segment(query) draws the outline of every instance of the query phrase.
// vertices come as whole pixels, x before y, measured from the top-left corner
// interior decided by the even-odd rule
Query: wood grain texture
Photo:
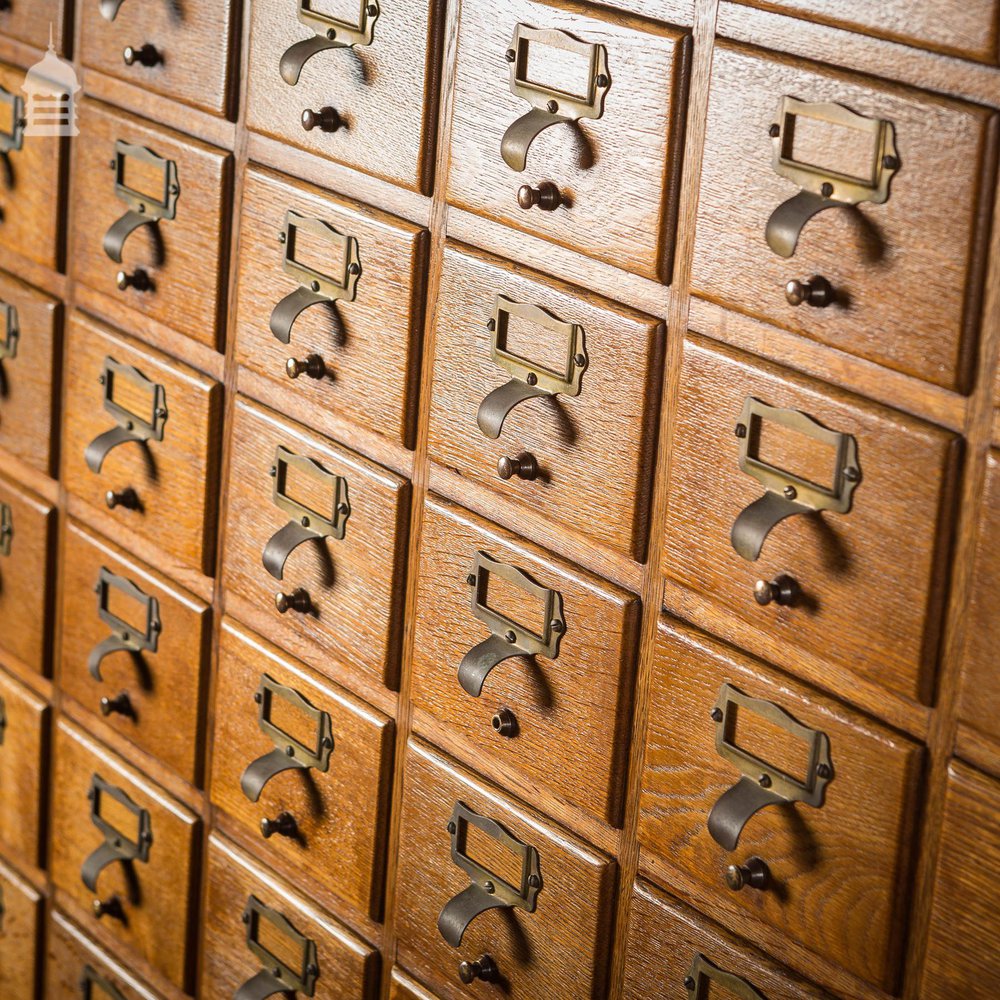
[[[70,520],[63,534],[61,563],[62,585],[60,663],[59,683],[63,692],[97,714],[102,697],[113,698],[125,691],[133,711],[130,716],[114,713],[103,718],[106,725],[166,764],[192,785],[200,783],[203,752],[203,699],[208,663],[211,614],[205,603],[123,549]],[[102,684],[94,679],[87,666],[91,651],[111,634],[111,627],[99,617],[95,589],[102,567],[131,582],[145,594],[157,600],[161,625],[156,652],[114,652],[101,661]],[[145,627],[145,610],[141,603],[114,591],[109,602],[111,610],[137,627]]]
[[[829,995],[742,942],[724,930],[712,925],[650,883],[639,881],[634,884],[628,937],[625,943],[626,958],[623,1000],[644,1000],[663,995],[664,988],[676,990],[678,996],[696,955],[702,955],[719,969],[742,978],[768,1000],[822,1000]],[[713,996],[720,987],[706,984],[703,988]]]
[[[2,920],[0,920],[0,994],[7,1000],[36,1000],[40,973],[39,950],[41,941],[43,914],[43,900],[41,894],[0,859],[0,900],[3,906]]]
[[[452,145],[446,196],[452,203],[649,278],[670,280],[676,201],[676,171],[680,158],[687,65],[685,33],[620,13],[605,14],[572,2],[542,3],[531,0],[507,0],[500,17],[495,6],[484,3],[463,5],[460,18]],[[508,126],[530,110],[530,104],[510,92],[506,53],[517,23],[570,32],[576,39],[605,46],[611,83],[602,118],[549,128],[532,144],[524,173],[514,173],[501,158],[499,145]],[[519,209],[515,195],[522,184],[536,185],[544,179],[556,183],[566,203],[553,211]],[[557,83],[572,94],[580,92],[580,80],[561,79]]]
[[[70,47],[67,43],[70,41],[64,28],[67,18],[67,13],[74,5],[64,0],[12,0],[0,14],[0,34],[27,44],[39,49],[44,49],[48,41],[48,26],[52,24],[53,40],[56,51],[61,55]]]
[[[393,968],[389,989],[388,1000],[438,1000],[435,996],[398,968]]]
[[[0,848],[5,856],[20,859],[22,863],[33,866],[44,863],[43,836],[47,789],[50,712],[48,704],[4,671],[0,671],[0,693],[5,721],[0,744]]]
[[[503,996],[519,1000],[553,997],[569,1000],[604,997],[611,896],[617,871],[615,862],[479,781],[420,742],[407,744],[397,881],[396,918],[399,963],[446,1000],[470,996]],[[469,876],[451,861],[451,839],[446,829],[456,800],[500,824],[516,838],[537,848],[543,882],[534,914],[511,908],[486,912],[469,925],[459,950],[446,943],[437,928],[438,914],[451,898],[469,886]],[[492,956],[504,981],[500,988],[479,982],[463,988],[456,973],[461,960],[476,960],[485,953]],[[483,836],[474,841],[480,863],[493,864],[491,845],[509,860],[513,856]]]
[[[221,346],[221,314],[226,300],[223,285],[226,269],[232,164],[229,153],[159,125],[90,100],[80,102],[80,135],[75,146],[73,181],[74,216],[71,236],[73,277],[92,288],[127,303],[134,312],[134,328],[141,332],[143,316],[163,322],[194,340],[214,348]],[[109,169],[118,140],[149,148],[158,156],[176,162],[179,191],[175,218],[140,228],[127,239],[119,266],[103,250],[104,235],[129,208],[115,193],[115,173]],[[117,289],[116,276],[121,269],[132,275],[139,267],[147,273],[154,287],[147,291]]]
[[[81,880],[81,868],[87,856],[104,842],[104,837],[90,819],[91,809],[88,793],[94,773],[127,793],[136,805],[149,811],[153,838],[148,862],[112,863],[99,876],[97,896],[105,902],[117,894],[125,914],[125,921],[109,916],[102,920],[103,929],[144,957],[152,966],[183,990],[191,987],[193,954],[189,949],[192,913],[191,898],[197,873],[196,845],[200,834],[201,819],[136,769],[106,749],[77,727],[61,720],[57,726],[56,734],[50,874],[54,883],[81,906],[90,909],[95,897]]]
[[[621,795],[630,718],[635,646],[640,610],[638,598],[593,576],[455,506],[431,498],[424,509],[410,696],[414,705],[433,714],[434,726],[416,725],[430,739],[439,725],[462,739],[480,760],[494,762],[512,773],[507,787],[528,799],[539,785],[606,822],[619,825],[623,803]],[[556,657],[518,657],[502,662],[487,677],[481,698],[475,700],[461,687],[456,673],[465,653],[490,636],[490,629],[472,614],[468,578],[478,551],[527,573],[536,583],[561,593],[566,629]],[[513,738],[501,738],[491,726],[492,715],[504,706],[516,715],[518,730]],[[537,629],[538,602],[525,601],[522,625]],[[507,611],[514,601],[498,600],[490,590],[489,604]]]
[[[949,527],[952,521],[950,490],[954,476],[955,438],[942,430],[731,350],[691,338],[685,345],[675,429],[666,540],[666,573],[686,588],[706,597],[706,607],[691,619],[796,673],[849,697],[855,675],[908,698],[923,701],[929,698],[936,664]],[[741,559],[730,543],[730,528],[742,509],[765,493],[764,485],[738,468],[739,444],[733,432],[747,395],[770,405],[800,410],[828,428],[855,436],[861,475],[849,514],[805,514],[787,519],[772,530],[756,563]],[[792,607],[758,606],[752,593],[756,579],[771,580],[784,571],[801,586],[803,597]],[[772,441],[768,462],[808,475],[783,438]]]
[[[382,4],[371,45],[319,53],[305,64],[296,87],[289,87],[279,75],[280,56],[294,43],[314,36],[313,30],[298,20],[295,6],[280,0],[256,0],[249,9],[251,18],[247,126],[254,131],[419,192],[430,192],[437,111],[437,72],[443,4],[438,0],[390,0]],[[332,106],[347,124],[333,133],[303,131],[300,118],[302,110]],[[319,10],[350,11],[352,4],[337,4]]]
[[[329,661],[351,673],[359,673],[375,683],[394,684],[398,668],[398,646],[409,506],[408,482],[332,441],[310,433],[241,398],[236,404],[231,433],[230,494],[226,516],[226,540],[223,558],[223,584],[231,596],[230,609],[238,615],[241,603],[270,614],[267,636],[328,677],[336,673]],[[306,541],[289,556],[282,581],[275,580],[262,565],[262,554],[271,536],[289,522],[289,515],[272,503],[273,480],[269,474],[278,445],[319,462],[327,472],[347,478],[350,511],[343,540]],[[309,592],[311,611],[277,613],[274,592],[291,593],[300,586]]]
[[[229,107],[229,84],[234,28],[232,21],[239,5],[231,0],[225,0],[207,5],[197,3],[145,4],[125,0],[113,22],[104,19],[97,3],[79,3],[81,61],[87,66],[169,98],[215,114],[224,115]],[[122,53],[127,45],[138,49],[145,44],[154,46],[161,60],[149,68],[136,61],[132,66],[125,65]]]
[[[948,388],[967,390],[975,343],[987,221],[985,214],[993,168],[994,123],[988,110],[889,84],[876,84],[840,71],[722,43],[715,50],[692,276],[692,290],[722,304],[774,322],[811,339]],[[800,189],[773,171],[770,129],[784,94],[806,101],[839,103],[864,116],[892,121],[901,167],[891,182],[888,202],[826,211],[805,225],[793,258],[779,258],[765,242],[765,227],[771,212]],[[784,295],[784,283],[818,274],[830,280],[839,299],[827,308],[788,305]],[[844,135],[828,131],[804,155],[819,159],[843,154]]]
[[[995,985],[1000,975],[1000,955],[996,947],[998,920],[995,891],[983,882],[985,873],[995,870],[1000,861],[1000,827],[996,824],[1000,809],[1000,785],[956,760],[949,768],[943,815],[942,846],[933,882],[930,904],[930,926],[919,996],[924,1000],[943,1000],[959,996],[975,1000],[990,1000],[995,994]]]
[[[262,968],[259,960],[246,946],[246,928],[241,918],[251,894],[289,920],[298,932],[316,943],[319,972],[313,1000],[373,1000],[378,981],[378,953],[325,911],[273,875],[257,860],[243,853],[215,834],[208,840],[207,885],[203,919],[205,929],[199,995],[206,997],[230,997]]]
[[[652,457],[658,420],[665,330],[658,320],[496,258],[452,245],[446,249],[436,315],[434,378],[429,421],[429,453],[435,461],[520,502],[534,513],[548,516],[641,561],[645,554]],[[588,363],[578,396],[550,396],[524,402],[511,411],[496,442],[485,437],[476,421],[479,405],[490,392],[508,382],[512,376],[490,358],[491,333],[487,329],[498,293],[520,303],[541,307],[562,321],[582,326]],[[528,324],[511,349],[552,366],[552,334]],[[516,457],[524,452],[535,456],[541,475],[533,481],[498,478],[497,463],[502,456]],[[539,344],[532,356],[532,336]]]
[[[296,818],[297,837],[274,836],[259,843],[258,853],[265,862],[274,855],[296,866],[302,873],[301,885],[321,884],[366,915],[380,917],[393,731],[392,721],[340,688],[334,687],[230,620],[225,623],[221,632],[216,689],[215,729],[211,784],[211,801],[242,823],[251,835],[258,838],[261,821],[287,811]],[[334,745],[328,771],[294,770],[277,776],[266,784],[257,803],[251,803],[242,792],[239,781],[248,764],[275,749],[275,743],[258,726],[259,710],[253,699],[264,675],[296,691],[312,705],[330,716]],[[310,719],[293,712],[302,725],[294,731],[313,734],[316,728]]]
[[[762,944],[759,926],[763,923],[891,993],[897,985],[909,882],[910,856],[922,757],[921,748],[887,728],[665,617],[660,624],[651,692],[651,708],[640,804],[639,834],[646,869],[752,942]],[[833,772],[822,806],[767,807],[745,825],[737,851],[727,853],[709,834],[706,821],[716,801],[742,774],[716,752],[716,725],[709,715],[725,682],[748,696],[776,703],[805,726],[828,735]],[[734,738],[745,751],[800,773],[801,764],[785,764],[791,752],[800,763],[805,745],[780,732],[758,726],[741,729]],[[771,868],[772,889],[731,892],[723,878],[727,865],[740,864],[757,855]]]
[[[58,452],[59,369],[61,356],[62,307],[59,301],[10,275],[0,273],[0,302],[16,308],[18,332],[15,357],[0,360],[0,447],[46,475],[54,475]],[[7,336],[5,323],[0,338]]]
[[[353,421],[411,447],[414,437],[415,391],[419,375],[424,283],[425,230],[369,207],[260,169],[251,169],[245,179],[242,211],[235,355],[240,364],[272,381],[286,395],[319,410],[336,409]],[[301,314],[293,325],[290,345],[281,344],[270,331],[269,318],[276,305],[299,284],[281,268],[286,248],[278,242],[288,209],[322,221],[357,240],[361,269],[354,301],[315,305]],[[293,382],[285,375],[285,361],[290,357],[303,359],[314,353],[322,358],[329,375],[316,379],[303,375]],[[337,280],[346,261],[336,260],[332,245],[325,272]],[[304,259],[310,266],[324,270],[315,250]]]
[[[0,646],[36,672],[47,674],[51,650],[51,617],[54,586],[50,565],[55,539],[56,514],[53,505],[0,476],[0,503],[10,506],[13,533],[10,540],[10,555],[0,558]]]
[[[67,490],[106,513],[105,493],[131,486],[139,496],[139,509],[116,508],[110,513],[123,528],[140,533],[159,548],[194,569],[211,574],[214,560],[221,412],[221,385],[185,365],[78,313],[72,316],[68,327],[65,374],[66,386],[63,426],[62,478]],[[136,367],[147,379],[164,387],[168,413],[162,441],[150,441],[144,446],[126,442],[109,453],[98,476],[91,472],[83,459],[86,446],[100,434],[115,426],[115,419],[103,408],[104,388],[99,382],[106,356],[120,363]]]

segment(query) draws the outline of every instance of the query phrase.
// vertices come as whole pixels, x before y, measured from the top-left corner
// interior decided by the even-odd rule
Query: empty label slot
[[[108,612],[117,619],[124,622],[139,633],[145,634],[147,627],[147,605],[128,595],[112,584],[108,584],[106,588],[106,596],[105,605]]]
[[[288,259],[294,263],[317,273],[343,287],[348,261],[348,240],[332,233],[324,234],[302,226],[290,225],[289,233]]]
[[[318,731],[318,722],[279,694],[264,695],[269,699],[268,711],[265,717],[276,727],[313,753],[317,751]]]
[[[465,834],[459,838],[459,849],[462,854],[506,882],[516,890],[520,892],[523,876],[523,859],[519,853],[515,853],[495,839],[470,823],[463,823]]]
[[[152,205],[165,206],[167,198],[166,191],[166,178],[164,165],[155,165],[134,156],[122,156],[121,182],[128,190],[148,199]]]
[[[849,177],[869,186],[874,186],[876,171],[876,151],[872,132],[832,123],[804,115],[789,115],[783,133],[783,156],[796,162]]]
[[[808,784],[811,758],[811,742],[806,742],[792,735],[788,731],[749,709],[741,709],[736,705],[729,705],[726,739],[732,745],[803,784]]]
[[[479,602],[488,609],[531,632],[541,640],[547,624],[545,620],[546,602],[522,588],[493,573],[483,572],[480,576]]]
[[[364,6],[371,0],[310,0],[302,5],[305,10],[319,15],[331,18],[344,24],[359,28],[362,21]]]
[[[279,488],[282,495],[293,502],[302,506],[328,520],[333,520],[333,484],[307,472],[291,464],[286,464]]]
[[[280,930],[263,914],[257,914],[255,918],[255,937],[258,944],[297,975],[302,976],[307,960],[307,948],[304,942],[292,939],[289,935]]]
[[[112,403],[146,423],[150,424],[154,423],[155,387],[153,383],[143,382],[109,371],[108,376],[111,380],[109,395]]]
[[[584,102],[590,102],[592,81],[591,58],[589,54],[535,41],[524,40],[521,44],[519,75],[522,80],[534,86],[554,91]]]
[[[838,455],[836,447],[822,442],[813,437],[771,421],[758,419],[752,420],[751,435],[748,451],[750,456],[813,484],[830,493],[835,492]]]
[[[556,377],[568,381],[570,377],[570,346],[566,329],[555,329],[532,321],[518,314],[500,311],[498,316],[497,347],[530,366],[547,371]]]
[[[98,815],[116,831],[133,844],[138,844],[140,831],[139,824],[139,816],[123,804],[106,792],[98,792]]]

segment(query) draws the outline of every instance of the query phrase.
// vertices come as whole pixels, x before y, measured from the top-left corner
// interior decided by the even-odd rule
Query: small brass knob
[[[290,594],[279,592],[275,594],[275,607],[282,615],[291,610],[302,612],[307,612],[311,610],[311,602],[307,591],[302,588],[298,588]]]
[[[116,277],[116,286],[120,291],[124,291],[131,287],[140,292],[144,292],[149,291],[152,287],[152,283],[147,272],[140,268],[130,274],[123,270],[118,271]]]
[[[534,480],[538,474],[538,468],[536,460],[530,453],[524,453],[515,458],[504,456],[499,459],[497,466],[497,472],[499,477],[504,480],[508,480],[515,476],[525,480]]]
[[[315,129],[325,132],[334,132],[343,124],[338,112],[333,108],[328,106],[317,110],[306,109],[302,112],[301,119],[302,128],[306,131],[311,131]]]
[[[726,884],[731,891],[740,891],[746,886],[762,890],[767,888],[770,883],[770,871],[768,865],[760,858],[755,856],[748,859],[745,865],[732,865],[727,868],[724,876]]]
[[[128,487],[120,491],[116,491],[108,490],[105,495],[105,501],[108,508],[113,509],[120,506],[126,509],[136,509],[139,503],[138,496],[133,488]]]
[[[293,380],[304,374],[314,379],[322,378],[326,373],[325,363],[319,355],[311,354],[304,359],[300,360],[293,358],[286,359],[285,370],[288,377]]]
[[[828,280],[819,275],[815,275],[806,280],[789,280],[785,286],[785,296],[788,303],[793,306],[798,306],[804,303],[819,308],[825,307],[833,303],[835,299],[834,289]]]
[[[125,47],[122,54],[125,66],[133,66],[136,62],[147,67],[151,67],[156,65],[161,62],[161,57],[157,49],[151,44],[147,43],[138,47],[128,46]]]
[[[128,717],[133,715],[133,709],[128,693],[123,691],[118,694],[114,698],[102,697],[100,701],[100,709],[102,716],[107,717],[112,714],[115,713]]]
[[[522,185],[517,191],[517,201],[520,208],[526,210],[537,207],[545,211],[552,211],[559,207],[562,201],[558,187],[550,182],[543,182],[537,188],[529,185]]]
[[[108,900],[104,901],[95,898],[92,904],[93,913],[99,919],[107,916],[117,919],[124,919],[124,911],[120,900],[117,895],[112,895]]]
[[[518,725],[516,717],[512,710],[502,706],[494,715],[492,719],[492,727],[499,736],[506,738],[512,738],[517,735],[518,729]]]
[[[273,819],[265,818],[260,821],[260,831],[264,839],[269,839],[275,834],[287,837],[294,837],[297,833],[297,823],[293,815],[286,810]]]
[[[471,984],[477,979],[487,982],[495,982],[498,977],[498,969],[493,959],[488,954],[480,957],[478,961],[471,962],[463,961],[459,964],[458,971],[459,978],[463,984]]]
[[[765,606],[773,602],[781,606],[789,606],[793,604],[800,593],[800,589],[795,579],[786,574],[781,574],[772,580],[757,580],[754,586],[754,598],[759,605]]]

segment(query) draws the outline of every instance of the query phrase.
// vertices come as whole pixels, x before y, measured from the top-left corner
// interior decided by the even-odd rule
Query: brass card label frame
[[[0,310],[3,314],[3,325],[4,335],[0,343],[0,359],[16,359],[17,351],[20,334],[20,330],[17,307],[9,303],[0,301]]]
[[[130,580],[101,566],[99,570],[98,579],[94,589],[97,595],[98,617],[130,648],[136,651],[142,650],[156,653],[162,626],[159,614],[159,602],[155,596],[145,594],[139,587]],[[137,602],[144,608],[146,621],[145,630],[140,630],[116,615],[109,609],[109,595],[112,588],[117,590],[128,598]]]
[[[107,782],[96,771],[92,776],[88,797],[90,801],[90,817],[92,822],[102,834],[106,842],[120,859],[148,862],[153,838],[150,812],[136,804],[124,790]],[[134,840],[116,828],[100,814],[101,799],[105,796],[113,799],[137,819],[138,840]]]
[[[8,105],[10,109],[11,130],[0,129],[0,154],[5,154],[23,149],[24,131],[26,127],[25,107],[23,98],[0,85],[0,103]]]
[[[380,14],[379,0],[357,0],[359,9],[358,21],[354,23],[311,9],[311,0],[298,0],[298,20],[318,34],[347,47],[358,45],[366,46],[372,43],[374,36],[374,26]]]
[[[0,502],[0,556],[5,557],[10,556],[11,552],[14,532],[13,515],[12,507],[8,503]]]
[[[347,478],[326,471],[318,462],[306,456],[297,454],[278,444],[275,453],[273,472],[272,501],[277,507],[315,535],[340,540],[344,538],[351,511]],[[329,515],[316,511],[286,494],[288,468],[293,468],[304,474],[317,480],[331,490],[331,510]]]
[[[248,898],[242,917],[246,927],[246,946],[262,965],[281,985],[287,992],[301,992],[309,996],[314,996],[316,982],[319,976],[318,949],[315,941],[300,933],[285,916],[267,905],[251,893]],[[276,930],[291,941],[296,948],[301,950],[302,960],[300,969],[294,969],[260,942],[260,920],[265,920]]]
[[[713,982],[739,1000],[766,1000],[763,996],[746,980],[717,966],[700,953],[695,953],[691,965],[684,982],[688,995],[688,1000],[710,1000],[710,990]]]
[[[115,179],[115,195],[133,211],[148,218],[171,220],[175,218],[180,192],[177,163],[161,157],[147,147],[116,140],[113,164]],[[126,162],[130,158],[146,164],[160,171],[163,176],[163,193],[159,199],[148,194],[129,187],[125,182]]]
[[[351,302],[355,300],[361,268],[358,240],[353,236],[342,233],[328,222],[287,209],[281,239],[284,246],[283,271],[316,294],[324,295],[332,301]],[[296,235],[299,230],[310,232],[331,244],[334,249],[330,259],[342,262],[341,276],[326,273],[295,260]]]
[[[161,384],[152,382],[135,367],[119,363],[110,356],[105,356],[100,382],[103,387],[103,407],[112,417],[118,425],[128,430],[134,439],[163,441],[164,429],[168,416],[165,387]],[[130,381],[142,391],[151,395],[153,400],[149,417],[135,413],[114,400],[114,386],[116,378]]]
[[[258,728],[280,749],[292,760],[301,767],[312,768],[324,773],[328,771],[334,747],[331,717],[328,713],[312,705],[306,698],[293,688],[282,684],[263,672],[255,697],[258,707]],[[316,727],[316,740],[312,747],[306,745],[271,721],[272,700],[277,697],[282,699],[313,722]]]

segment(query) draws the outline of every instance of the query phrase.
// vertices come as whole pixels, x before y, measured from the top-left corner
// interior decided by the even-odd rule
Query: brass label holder
[[[0,302],[0,309],[3,313],[4,317],[3,325],[4,335],[0,343],[0,359],[16,359],[20,330],[17,307],[5,302]]]
[[[87,963],[83,970],[80,981],[80,989],[82,1000],[96,1000],[95,989],[111,1000],[125,1000],[124,995],[107,979]]]
[[[117,426],[101,434],[88,445],[85,451],[86,464],[94,474],[98,474],[108,453],[117,446],[129,442],[163,441],[164,427],[167,420],[166,393],[164,386],[153,382],[132,366],[121,364],[106,355],[99,381],[103,387],[103,407],[114,419]],[[136,414],[114,400],[116,379],[130,382],[140,391],[152,399],[149,414]]]
[[[109,229],[103,238],[103,247],[108,257],[116,263],[121,263],[124,244],[131,234],[145,225],[155,225],[161,220],[175,219],[180,190],[176,161],[163,159],[148,148],[118,140],[115,144],[115,155],[111,165],[115,175],[115,195],[127,205],[127,210]],[[129,187],[125,182],[126,162],[130,159],[142,163],[162,173],[162,195],[158,198]]]
[[[789,516],[827,510],[837,513],[848,513],[851,509],[853,492],[861,479],[857,443],[852,435],[831,430],[801,411],[772,407],[753,397],[747,395],[736,429],[740,443],[739,466],[742,471],[756,479],[766,488],[765,494],[742,510],[731,528],[731,542],[736,552],[748,561],[756,561],[769,532],[781,521]],[[831,487],[825,487],[762,460],[753,453],[759,438],[761,421],[771,421],[819,442],[835,451],[835,460]]]
[[[7,712],[5,699],[0,695],[0,746],[4,743],[7,725]]]
[[[607,63],[607,52],[604,46],[581,41],[566,32],[556,29],[538,29],[519,23],[515,27],[511,43],[506,55],[510,74],[509,84],[512,95],[530,103],[532,109],[508,127],[501,141],[501,154],[506,164],[513,170],[521,172],[525,169],[528,151],[535,138],[544,130],[554,125],[577,121],[582,118],[599,119],[603,116],[605,98],[611,84]],[[529,75],[529,49],[531,45],[546,46],[567,51],[588,60],[588,76],[585,91],[582,95],[532,81]]]
[[[537,898],[542,888],[538,849],[519,840],[498,823],[475,812],[460,801],[456,801],[447,829],[451,837],[451,861],[470,877],[471,884],[447,903],[438,917],[438,928],[445,941],[453,947],[459,947],[468,925],[479,915],[491,909],[517,908],[533,914],[537,907]],[[521,859],[521,884],[515,887],[466,854],[468,826],[473,826]]]
[[[85,859],[81,871],[82,880],[85,886],[93,892],[97,892],[97,881],[100,874],[107,866],[116,861],[127,862],[139,861],[147,863],[153,839],[150,814],[146,809],[138,806],[124,790],[108,783],[94,772],[88,794],[90,801],[90,818],[104,838],[104,842]],[[138,840],[132,840],[100,815],[101,800],[105,796],[113,799],[122,807],[137,818]]]
[[[789,713],[774,703],[746,695],[728,683],[723,683],[712,716],[716,723],[715,743],[718,755],[742,772],[742,777],[716,801],[708,818],[708,829],[714,840],[727,851],[735,850],[744,826],[755,813],[766,806],[799,802],[819,809],[823,805],[826,786],[833,778],[829,736],[801,724]],[[805,780],[798,779],[736,745],[733,741],[737,712],[753,713],[805,743],[810,748]]]
[[[26,125],[24,99],[0,86],[0,104],[8,105],[11,124],[10,131],[0,129],[0,153],[5,157],[11,152],[23,149],[24,133]],[[8,174],[10,168],[8,163]]]
[[[561,320],[540,306],[517,302],[498,293],[495,300],[493,315],[487,326],[490,333],[490,359],[511,376],[510,381],[492,390],[482,401],[478,409],[477,422],[482,433],[491,440],[499,437],[506,417],[515,406],[530,399],[561,394],[575,398],[581,393],[583,375],[590,363],[586,352],[584,328],[578,324]],[[555,332],[564,338],[566,350],[564,367],[557,371],[513,352],[506,344],[511,316]]]
[[[245,770],[241,778],[241,789],[250,802],[257,802],[264,787],[270,779],[286,770],[312,768],[324,773],[328,771],[334,746],[331,717],[328,713],[316,708],[295,689],[281,684],[266,674],[262,674],[259,687],[253,698],[258,706],[258,729],[274,743],[274,749],[253,761]],[[274,698],[282,699],[315,724],[315,739],[312,746],[307,746],[270,720]]]
[[[542,655],[552,659],[558,657],[559,647],[566,630],[562,596],[559,592],[542,586],[517,567],[494,560],[483,551],[478,551],[471,569],[466,579],[471,591],[470,607],[473,615],[491,630],[490,637],[472,648],[463,658],[458,670],[458,678],[463,689],[473,697],[479,697],[486,679],[492,670],[503,661],[514,656]],[[489,577],[496,577],[536,598],[542,610],[542,629],[537,632],[487,605]]]
[[[125,651],[137,654],[144,652],[156,653],[162,628],[159,612],[159,603],[156,597],[147,595],[129,579],[115,574],[102,565],[94,590],[97,596],[97,610],[99,619],[110,627],[111,634],[94,647],[88,658],[88,671],[96,681],[102,682],[101,665],[103,659],[114,652]],[[111,612],[108,599],[113,588],[129,599],[137,602],[144,609],[145,627],[141,630]]]
[[[715,983],[717,988],[740,1000],[766,1000],[747,980],[720,968],[700,953],[695,953],[692,963],[684,982],[688,995],[688,1000],[709,1000],[713,993],[711,984]]]
[[[280,237],[284,250],[282,265],[284,272],[299,281],[299,287],[284,297],[273,309],[269,323],[272,335],[283,344],[289,343],[293,324],[304,310],[316,304],[354,301],[361,270],[358,240],[354,237],[342,233],[325,221],[287,209],[283,230]],[[309,232],[330,245],[330,259],[335,269],[332,274],[325,273],[295,260],[296,238],[299,231]]]
[[[0,502],[0,556],[5,557],[10,556],[14,534],[13,513],[11,506],[6,503]]]
[[[353,23],[314,9],[312,0],[298,0],[298,20],[314,31],[314,36],[295,43],[286,50],[281,57],[279,67],[281,78],[290,86],[297,85],[303,67],[308,60],[322,51],[371,45],[374,37],[374,27],[380,13],[379,0],[357,0],[359,11],[357,20]]]
[[[801,191],[777,207],[768,219],[765,234],[768,244],[775,253],[783,257],[792,257],[801,231],[814,215],[826,209],[856,205],[863,202],[882,204],[888,199],[891,178],[900,167],[896,150],[893,124],[886,120],[862,116],[841,105],[830,103],[807,103],[786,95],[780,99],[776,125],[772,127],[772,165],[775,172],[799,185]],[[796,118],[809,119],[852,130],[868,137],[871,143],[871,171],[867,177],[857,177],[796,160],[793,154],[795,123]]]
[[[315,941],[300,933],[285,916],[250,894],[241,917],[246,928],[246,946],[264,967],[234,993],[234,1000],[260,1000],[278,993],[288,996],[292,992],[314,997],[316,984],[319,977],[318,950]],[[265,946],[261,940],[261,926],[262,920],[290,942],[289,950],[282,949],[283,956],[297,953],[302,957],[295,967]]]

